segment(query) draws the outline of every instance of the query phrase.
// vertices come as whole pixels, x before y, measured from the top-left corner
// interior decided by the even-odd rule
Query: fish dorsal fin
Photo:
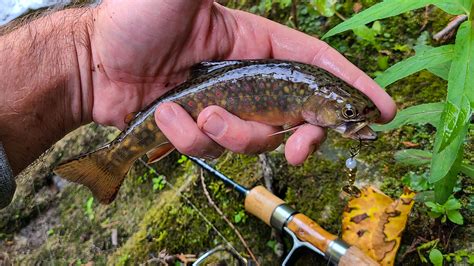
[[[125,115],[124,120],[125,124],[130,125],[130,124],[134,119],[136,116],[138,112],[130,112],[132,113],[127,113],[129,114]]]
[[[242,64],[242,61],[236,60],[227,60],[223,61],[206,61],[196,64],[191,67],[191,70],[190,75],[192,78],[207,74],[220,69],[227,67],[234,66]]]

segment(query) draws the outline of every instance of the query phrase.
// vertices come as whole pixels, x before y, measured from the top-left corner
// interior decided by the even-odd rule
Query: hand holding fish
[[[91,42],[93,63],[102,68],[92,73],[93,85],[85,90],[94,100],[92,107],[92,117],[94,121],[124,127],[123,118],[125,114],[137,111],[157,97],[184,80],[191,66],[202,61],[230,59],[261,58],[286,59],[316,65],[325,69],[358,88],[372,100],[381,112],[381,122],[389,121],[395,115],[395,105],[389,96],[370,78],[324,42],[261,17],[223,7],[209,0],[194,1],[172,0],[168,1],[104,1],[94,14],[95,21],[92,30]],[[199,116],[196,123],[178,104],[167,103],[157,108],[156,122],[167,137],[178,150],[188,155],[217,157],[222,151],[222,147],[239,153],[256,153],[274,149],[283,140],[281,135],[269,136],[282,128],[242,120],[219,107],[213,106],[205,109]],[[307,124],[301,127],[288,139],[285,154],[290,163],[299,165],[323,141],[325,133],[321,127]]]

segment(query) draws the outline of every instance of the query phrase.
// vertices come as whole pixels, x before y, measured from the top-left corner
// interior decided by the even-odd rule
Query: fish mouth
[[[369,127],[367,122],[347,122],[349,123],[344,123],[335,128],[335,131],[341,133],[344,137],[349,138],[356,140],[364,140],[375,141],[377,138],[377,134]]]

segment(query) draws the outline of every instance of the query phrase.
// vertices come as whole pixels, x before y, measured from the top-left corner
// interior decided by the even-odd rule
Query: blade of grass
[[[401,150],[396,152],[394,156],[395,159],[399,164],[418,166],[426,165],[431,163],[432,156],[431,152],[425,150],[415,149],[408,149],[406,150]],[[467,163],[461,163],[460,166],[459,171],[464,174],[474,179],[474,166]]]
[[[326,33],[322,38],[324,39],[342,32],[362,26],[373,21],[397,15],[432,4],[436,4],[446,2],[442,0],[385,0],[357,14],[351,18],[339,24]]]
[[[416,55],[402,61],[388,68],[385,72],[378,76],[375,80],[381,87],[385,87],[391,84],[396,81],[415,73],[424,69],[435,67],[446,63],[451,61],[453,57],[454,53],[454,45],[439,46],[441,47],[431,48],[433,47],[426,48],[416,53]]]
[[[449,74],[447,103],[444,108],[440,124],[437,131],[434,150],[431,165],[431,175],[429,181],[435,183],[435,194],[438,202],[443,201],[451,192],[447,192],[446,187],[451,187],[455,185],[449,182],[455,182],[456,169],[459,168],[455,163],[458,157],[463,157],[457,153],[463,150],[462,147],[469,125],[469,120],[471,113],[470,105],[474,104],[474,75],[471,74],[474,69],[474,34],[470,21],[467,21],[462,24],[457,33],[453,60]]]
[[[452,15],[469,14],[472,1],[473,0],[452,0],[448,1],[443,1],[445,2],[435,4],[437,7],[448,13]]]
[[[405,150],[401,150],[396,152],[394,156],[396,161],[402,164],[409,165],[420,166],[425,165],[430,163],[432,156],[431,152],[423,150],[417,149],[409,149]]]
[[[387,124],[381,125],[374,125],[370,127],[376,131],[387,131],[395,129],[407,124],[424,124],[428,123],[436,127],[438,126],[442,112],[444,107],[444,103],[440,102],[435,103],[431,103],[418,105],[407,108],[402,110],[398,112],[394,120]]]

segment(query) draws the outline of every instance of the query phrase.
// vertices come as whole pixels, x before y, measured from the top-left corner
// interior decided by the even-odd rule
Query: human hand
[[[96,122],[124,127],[123,117],[127,114],[138,110],[185,79],[191,66],[198,62],[210,60],[267,58],[285,59],[307,63],[322,67],[365,93],[381,111],[381,122],[387,122],[394,117],[396,108],[394,102],[375,82],[336,51],[320,40],[260,17],[244,12],[228,9],[208,0],[117,1],[105,0],[94,12],[94,21],[91,27],[91,61],[95,69],[92,73],[91,86],[85,86],[83,94],[89,95],[92,118]],[[178,104],[166,103],[157,108],[156,120],[159,127],[178,150],[186,154],[197,156],[217,156],[222,150],[221,146],[232,151],[242,153],[257,153],[273,149],[283,140],[281,135],[269,136],[282,129],[250,121],[244,121],[216,106],[208,107],[201,112],[196,123]],[[292,164],[301,164],[324,139],[325,133],[322,128],[307,124],[294,131],[287,141],[285,149],[286,158]]]

